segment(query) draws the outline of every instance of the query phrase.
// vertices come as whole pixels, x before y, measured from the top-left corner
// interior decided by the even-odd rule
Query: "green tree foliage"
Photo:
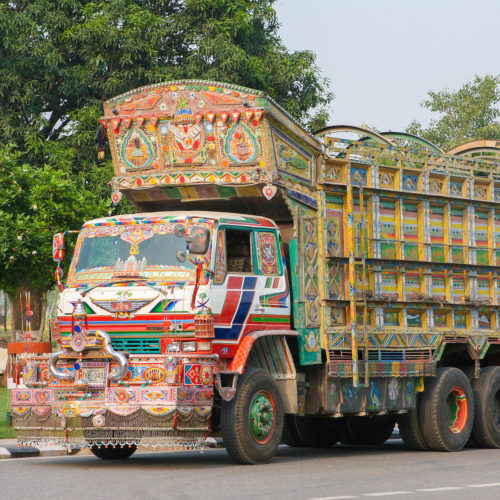
[[[440,119],[430,121],[429,127],[425,128],[417,121],[412,122],[407,129],[407,132],[420,136],[432,142],[447,151],[460,144],[474,140],[483,139],[500,139],[500,123],[498,119],[500,115],[500,76],[487,75],[483,77],[476,76],[472,82],[468,82],[455,92],[445,89],[438,92],[429,91],[428,99],[423,102],[422,106],[432,111],[440,114]]]
[[[326,108],[333,97],[315,62],[315,55],[308,51],[289,52],[278,37],[278,23],[272,0],[14,0],[0,2],[0,134],[1,166],[0,214],[5,223],[0,230],[0,286],[16,294],[20,288],[46,290],[53,286],[50,253],[52,233],[80,227],[83,220],[109,212],[109,181],[113,174],[110,160],[99,165],[93,140],[103,100],[143,85],[177,79],[210,79],[229,82],[265,91],[305,125],[314,129],[323,125],[327,117]],[[131,210],[123,199],[118,210]]]
[[[0,184],[2,191],[0,198],[0,259],[2,270],[0,274],[0,288],[7,292],[14,307],[13,314],[19,330],[20,315],[19,306],[19,295],[29,291],[32,297],[33,323],[34,330],[38,330],[45,310],[46,292],[53,283],[54,267],[51,244],[53,234],[65,228],[79,228],[84,218],[102,215],[106,209],[106,202],[96,200],[92,192],[83,188],[84,178],[75,179],[71,170],[72,150],[59,143],[50,144],[51,153],[49,162],[40,166],[35,166],[22,162],[21,153],[15,151],[10,147],[0,148]]]

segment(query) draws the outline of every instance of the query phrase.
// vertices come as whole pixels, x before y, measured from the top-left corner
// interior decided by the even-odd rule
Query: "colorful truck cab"
[[[138,445],[178,449],[201,448],[208,436],[221,436],[231,457],[239,463],[263,463],[272,458],[282,440],[292,446],[330,446],[338,442],[381,444],[392,434],[396,421],[406,444],[412,448],[457,451],[472,438],[479,446],[500,447],[499,399],[500,391],[500,260],[500,180],[494,140],[461,147],[448,153],[425,141],[406,134],[367,132],[360,142],[338,138],[338,132],[360,132],[354,127],[331,127],[312,136],[264,93],[231,85],[197,81],[168,82],[138,89],[105,102],[96,141],[103,152],[109,142],[116,176],[111,180],[113,201],[118,204],[125,193],[138,213],[87,221],[80,231],[67,279],[63,285],[59,266],[64,256],[64,234],[54,237],[54,255],[61,292],[51,333],[61,346],[54,354],[20,354],[10,402],[20,443],[61,443],[71,446],[87,445],[103,460],[130,456]]]

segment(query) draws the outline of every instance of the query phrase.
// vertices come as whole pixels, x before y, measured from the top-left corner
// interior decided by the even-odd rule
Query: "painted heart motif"
[[[266,185],[263,189],[263,193],[267,200],[271,200],[273,198],[277,191],[277,187],[273,185]]]
[[[122,193],[119,191],[114,191],[111,195],[112,200],[115,205],[117,205],[120,201],[122,197]]]

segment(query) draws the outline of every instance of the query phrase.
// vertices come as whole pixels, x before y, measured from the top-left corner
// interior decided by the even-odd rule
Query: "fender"
[[[298,336],[299,332],[292,330],[263,330],[261,331],[254,331],[246,335],[240,344],[235,356],[228,367],[228,371],[234,373],[243,374],[249,354],[254,343],[258,338],[266,336]]]
[[[298,332],[293,330],[263,330],[249,333],[242,341],[239,346],[235,356],[225,371],[218,371],[215,375],[215,385],[222,399],[229,402],[233,397],[236,391],[238,376],[244,372],[249,355],[256,340],[261,337],[270,336],[298,336]],[[232,381],[231,386],[222,386],[220,375],[228,375],[232,376]],[[296,400],[295,405],[291,405],[293,409],[296,405]],[[292,381],[295,385],[295,380]]]

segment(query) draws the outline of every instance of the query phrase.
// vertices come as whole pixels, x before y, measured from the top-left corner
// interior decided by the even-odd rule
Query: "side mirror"
[[[56,233],[53,238],[53,244],[52,248],[53,252],[53,260],[60,263],[64,258],[65,251],[64,238],[63,233]]]
[[[208,250],[210,239],[210,231],[207,227],[196,225],[190,226],[189,234],[186,239],[188,243],[189,252],[192,254],[205,254]]]
[[[174,228],[174,233],[176,237],[185,237],[185,225],[183,224],[176,224]]]

